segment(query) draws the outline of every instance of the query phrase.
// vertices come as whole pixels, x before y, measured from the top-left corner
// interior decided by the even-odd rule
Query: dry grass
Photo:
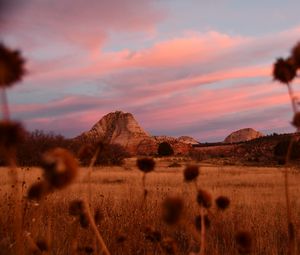
[[[183,168],[168,168],[171,162],[167,160],[158,160],[156,171],[147,175],[147,183],[148,195],[146,204],[143,203],[142,173],[137,170],[133,159],[126,162],[126,168],[112,167],[98,168],[93,172],[91,186],[93,192],[91,205],[94,210],[99,209],[104,217],[98,226],[111,254],[161,254],[158,246],[145,239],[143,232],[146,225],[150,225],[159,230],[163,236],[169,236],[175,239],[179,247],[179,254],[187,254],[195,245],[193,234],[195,233],[194,218],[200,212],[195,200],[196,194],[193,186],[183,182]],[[278,168],[261,168],[228,166],[224,167],[207,165],[201,167],[201,172],[198,181],[198,186],[207,190],[215,197],[222,195],[230,196],[231,202],[230,208],[224,212],[215,213],[210,227],[207,232],[207,254],[237,254],[234,238],[235,234],[238,230],[247,230],[252,233],[254,248],[252,254],[286,254],[287,246],[287,238],[284,189],[282,178],[282,170]],[[84,197],[88,191],[88,183],[82,180],[88,170],[83,168],[80,176],[74,184],[67,188],[49,195],[45,200],[39,204],[29,203],[25,213],[24,230],[29,232],[33,240],[44,238],[49,234],[52,245],[53,254],[72,254],[72,244],[77,238],[79,247],[93,246],[96,240],[90,229],[80,229],[78,225],[68,214],[68,205],[71,200]],[[14,244],[12,239],[13,205],[11,201],[11,195],[14,190],[10,183],[7,169],[1,169],[0,188],[1,209],[0,214],[0,254],[11,254]],[[185,205],[185,213],[182,223],[171,228],[161,221],[161,204],[166,195],[180,194],[184,199]],[[300,172],[291,171],[290,178],[291,201],[296,230],[299,229],[300,203],[298,196],[300,189]],[[36,181],[41,174],[39,169],[24,169],[19,170],[19,184],[24,195],[29,185]],[[117,239],[123,235],[126,239],[123,243],[119,243]],[[27,250],[29,242],[24,242]],[[198,230],[197,235],[201,236]]]

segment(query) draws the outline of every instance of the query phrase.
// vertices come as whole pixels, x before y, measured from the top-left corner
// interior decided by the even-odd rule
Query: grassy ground
[[[183,167],[173,168],[166,167],[172,162],[165,160],[158,160],[156,171],[147,175],[146,186],[149,192],[146,202],[143,202],[142,174],[136,168],[134,159],[127,162],[125,168],[111,167],[95,168],[92,177],[91,187],[92,191],[91,206],[94,210],[99,209],[103,215],[103,219],[98,226],[109,249],[112,254],[162,254],[158,246],[145,239],[143,232],[146,225],[150,225],[160,231],[164,237],[168,236],[175,239],[178,246],[179,254],[188,254],[192,250],[197,248],[197,240],[200,234],[194,227],[194,217],[200,212],[195,200],[196,195],[195,186],[183,182]],[[251,232],[253,239],[253,254],[287,254],[286,250],[287,242],[286,217],[282,168],[267,168],[202,165],[198,186],[207,190],[215,197],[222,195],[228,196],[231,201],[230,208],[224,212],[219,212],[216,208],[212,208],[211,225],[207,233],[207,254],[212,255],[238,254],[234,239],[235,233],[239,230],[246,230]],[[80,228],[78,222],[68,215],[68,205],[71,200],[85,197],[88,193],[88,182],[84,180],[87,170],[83,168],[79,177],[75,183],[67,188],[49,195],[46,200],[39,204],[33,203],[28,203],[24,215],[24,225],[23,230],[34,240],[49,237],[52,241],[51,254],[72,254],[71,250],[76,242],[79,247],[94,246],[95,241],[91,230]],[[11,237],[12,225],[14,218],[11,196],[15,189],[10,183],[7,169],[1,169],[0,188],[1,209],[0,214],[0,254],[13,254],[14,241]],[[172,227],[166,225],[161,219],[161,204],[166,195],[177,195],[183,198],[185,205],[184,216],[181,223]],[[292,212],[296,228],[299,229],[300,203],[298,196],[300,189],[300,174],[295,170],[290,173],[290,181]],[[28,169],[24,168],[19,170],[19,184],[22,189],[23,195],[26,195],[26,190],[41,174],[40,169]],[[126,239],[122,244],[117,241],[121,236]],[[77,254],[88,254],[83,251]]]

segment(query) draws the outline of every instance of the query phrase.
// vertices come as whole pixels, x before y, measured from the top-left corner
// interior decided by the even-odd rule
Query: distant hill
[[[294,136],[296,141],[300,139],[300,133],[292,133],[290,134],[276,134],[263,136],[253,139],[246,141],[234,143],[209,143],[197,145],[194,146],[194,152],[200,154],[202,159],[220,159],[226,163],[231,164],[242,164],[265,165],[273,165],[278,163],[278,158],[274,154],[275,147],[280,143],[289,141]]]
[[[262,137],[263,135],[262,133],[255,130],[251,128],[244,128],[231,133],[231,134],[226,137],[224,141],[226,143],[234,143],[248,141],[257,138]]]

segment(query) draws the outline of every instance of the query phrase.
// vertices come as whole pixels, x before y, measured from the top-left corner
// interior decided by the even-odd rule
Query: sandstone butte
[[[196,140],[187,136],[182,136],[178,138],[167,136],[152,136],[143,130],[131,113],[126,113],[121,111],[117,111],[108,114],[103,117],[88,131],[83,133],[75,138],[85,142],[94,141],[99,141],[101,140],[113,144],[121,144],[131,155],[147,155],[156,154],[159,143],[166,141],[170,143],[176,155],[183,155],[188,153],[192,147],[192,144],[199,144]]]
[[[263,134],[251,128],[246,128],[233,132],[225,138],[224,143],[234,143],[247,141],[258,138],[263,136]]]

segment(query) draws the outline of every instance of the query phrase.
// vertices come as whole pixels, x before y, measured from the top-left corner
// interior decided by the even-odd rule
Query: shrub
[[[158,155],[161,156],[170,156],[174,154],[174,151],[170,144],[167,142],[163,142],[159,144],[158,149]]]
[[[69,149],[74,153],[75,148],[75,144],[70,140],[65,139],[63,136],[52,133],[46,133],[40,130],[36,130],[32,132],[27,134],[24,141],[17,149],[17,157],[19,165],[36,166],[41,164],[41,157],[43,153],[51,149],[58,147]]]
[[[276,158],[278,162],[286,161],[285,160],[290,142],[290,140],[291,138],[283,140],[279,142],[278,142],[274,148],[274,154],[275,160]],[[300,141],[297,141],[293,142],[290,158],[292,160],[300,159]]]
[[[104,143],[98,142],[100,143],[89,145],[84,145],[78,154],[81,164],[86,166],[90,164],[92,158],[95,154],[98,149],[98,154],[95,163],[95,165],[121,165],[124,163],[124,159],[129,156],[129,155],[124,148],[124,147],[118,144],[112,144]]]

